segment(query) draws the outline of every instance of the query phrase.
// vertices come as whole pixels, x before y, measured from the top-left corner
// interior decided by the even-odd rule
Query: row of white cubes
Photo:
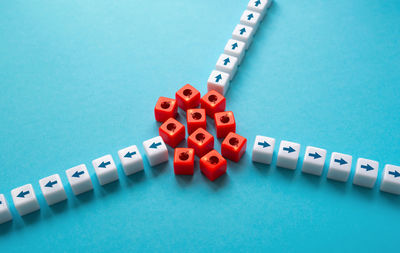
[[[369,188],[373,188],[378,177],[379,163],[370,159],[358,158],[355,173],[353,180],[353,184]],[[352,163],[352,156],[345,154],[333,152],[329,164],[327,177],[330,179],[345,182],[348,180],[351,171]],[[325,149],[309,146],[307,145],[302,166],[302,172],[319,176],[321,176],[324,168],[327,152]],[[280,144],[276,165],[279,167],[295,170],[297,166],[300,149],[300,144],[283,140]],[[252,152],[252,161],[260,163],[269,164],[271,163],[275,145],[275,139],[270,137],[260,136],[256,136]],[[380,187],[380,190],[394,194],[400,194],[400,167],[389,164],[385,165]]]
[[[224,53],[218,58],[215,69],[211,73],[208,79],[207,85],[208,91],[214,90],[223,95],[228,91],[230,82],[233,78],[244,56],[245,52],[249,47],[256,31],[272,2],[272,0],[250,0],[246,9],[243,13],[240,19],[240,24],[236,25],[232,34],[232,39],[229,39],[224,49]]]
[[[15,208],[21,216],[31,213],[40,209],[38,201],[34,190],[32,184],[26,184],[26,185],[13,189],[11,194]],[[44,198],[48,205],[52,205],[68,199],[59,174],[55,174],[39,180],[39,185]],[[78,195],[93,189],[92,181],[87,168],[84,164],[82,164],[65,171],[70,186],[74,194]],[[119,179],[117,168],[111,155],[108,154],[92,161],[96,176],[100,185],[104,185],[115,181]],[[136,145],[134,145],[117,151],[124,172],[127,176],[138,172],[144,170],[143,159]],[[168,151],[166,146],[161,137],[158,136],[143,142],[143,146],[150,165],[153,166],[168,161]],[[4,195],[0,193],[0,224],[12,220],[12,216],[7,202]]]

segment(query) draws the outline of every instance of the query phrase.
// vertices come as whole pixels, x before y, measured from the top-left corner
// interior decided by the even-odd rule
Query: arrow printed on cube
[[[262,4],[261,3],[261,2],[262,1],[258,0],[255,2],[255,6],[258,7],[258,5]]]
[[[269,144],[265,141],[263,142],[258,142],[258,145],[263,147],[264,148],[268,147],[271,145]]]
[[[17,195],[17,197],[24,198],[25,196],[26,195],[30,193],[29,191],[24,191],[26,192],[22,191]]]
[[[315,153],[309,153],[309,156],[313,157],[315,159],[321,158],[323,156],[319,155],[316,151]]]
[[[364,170],[368,171],[374,170],[374,168],[368,164],[366,165],[361,165],[361,168],[366,169]]]
[[[224,65],[228,65],[226,64],[230,63],[230,60],[228,56],[224,61]]]
[[[84,171],[77,171],[71,176],[74,177],[79,178],[80,176],[80,175],[84,174]]]
[[[97,167],[106,168],[106,166],[111,164],[111,162],[109,161],[105,162],[103,162]]]
[[[339,159],[335,159],[334,162],[339,163],[341,165],[347,164],[347,160],[346,162],[343,158]]]
[[[214,78],[216,78],[216,82],[219,82],[222,78],[221,74],[218,75]]]
[[[394,171],[389,171],[388,174],[393,175],[395,178],[400,177],[400,173],[396,170]]]
[[[250,20],[254,17],[252,13],[247,16],[247,20]]]
[[[288,147],[284,147],[283,150],[288,152],[289,153],[293,152],[296,150],[294,149],[290,146]]]
[[[57,184],[57,181],[50,181],[44,186],[47,187],[52,188],[53,186],[53,185]]]
[[[128,150],[128,152],[124,157],[128,158],[132,158],[132,156],[136,154],[135,150],[134,152],[129,152]]]
[[[154,141],[150,146],[150,148],[157,149],[157,147],[161,145],[161,142],[155,143]]]
[[[232,44],[232,50],[235,50],[238,46],[239,45],[235,42],[236,43]]]
[[[246,29],[243,27],[240,31],[240,35],[244,35],[242,34],[246,32]]]

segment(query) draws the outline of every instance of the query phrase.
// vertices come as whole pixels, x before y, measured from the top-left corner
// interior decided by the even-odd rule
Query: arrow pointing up
[[[79,178],[80,176],[80,175],[84,174],[84,171],[77,171],[71,176],[74,177]]]
[[[128,151],[126,155],[124,157],[128,158],[132,158],[132,156],[136,154],[135,150],[134,152],[130,152]]]
[[[256,8],[259,4],[261,4],[260,0],[257,0],[255,3]]]
[[[237,42],[236,41],[233,45],[232,43],[232,50],[235,50],[238,46]]]
[[[106,168],[106,166],[111,164],[111,162],[110,161],[104,162],[104,161],[97,167]]]
[[[27,191],[23,192],[25,191],[21,191],[17,196],[17,197],[24,198],[26,197],[24,196],[28,194],[31,192]]]
[[[246,32],[246,29],[243,27],[240,31],[240,35],[244,35],[242,34]]]
[[[150,148],[157,149],[157,147],[161,145],[161,142],[155,143],[154,141],[150,146]]]
[[[252,13],[251,13],[247,16],[247,20],[250,20],[254,17]]]
[[[347,164],[349,162],[345,161],[342,157],[341,159],[335,159],[334,162],[339,163],[341,165]]]
[[[313,157],[315,159],[321,158],[321,154],[320,156],[317,152],[313,153],[309,153],[309,156]]]
[[[375,170],[374,169],[374,168],[368,164],[366,165],[360,165],[362,166],[359,166],[367,171]]]
[[[214,78],[216,78],[216,82],[219,82],[222,78],[221,74],[218,75]]]
[[[258,142],[258,145],[263,146],[263,148],[269,147],[271,145],[265,141],[263,142]]]
[[[294,149],[290,146],[288,147],[284,147],[283,149],[284,151],[288,151],[288,153],[294,152],[296,150]]]
[[[53,185],[57,184],[57,181],[49,181],[45,186],[45,187],[49,187],[52,188],[53,186]]]
[[[230,60],[228,56],[224,61],[224,65],[228,65],[226,64],[230,63]]]
[[[400,176],[400,174],[396,169],[393,173],[393,171],[389,171],[388,174],[392,175],[396,178]]]

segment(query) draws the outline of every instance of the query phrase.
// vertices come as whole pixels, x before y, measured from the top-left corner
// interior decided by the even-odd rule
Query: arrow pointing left
[[[135,150],[134,152],[130,152],[128,151],[126,155],[124,157],[128,158],[132,158],[132,156],[136,154]]]
[[[111,162],[110,161],[104,162],[104,161],[97,167],[106,168],[106,166],[111,164]]]
[[[150,148],[157,149],[157,147],[161,145],[161,142],[155,143],[154,141],[150,146]]]
[[[27,191],[23,192],[25,191],[21,191],[17,196],[17,197],[24,198],[26,197],[24,196],[28,194],[31,192]]]
[[[52,188],[53,186],[53,185],[57,184],[57,181],[50,181],[44,186],[47,187]]]

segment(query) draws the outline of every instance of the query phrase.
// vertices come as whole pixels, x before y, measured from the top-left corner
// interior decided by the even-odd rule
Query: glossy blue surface
[[[329,158],[332,151],[353,155],[353,173],[357,157],[378,160],[382,169],[385,163],[400,164],[400,74],[400,2],[395,0],[382,1],[370,0],[304,1],[276,0],[260,27],[227,95],[227,108],[235,113],[238,133],[248,138],[248,151],[238,165],[229,161],[227,174],[215,182],[208,181],[197,168],[193,177],[175,177],[171,162],[151,169],[145,160],[145,173],[124,177],[117,155],[119,149],[136,144],[143,155],[142,141],[158,134],[158,125],[154,120],[153,109],[158,96],[174,96],[175,91],[186,83],[192,84],[205,94],[208,76],[246,6],[248,1],[177,1],[1,1],[0,6],[0,138],[0,190],[11,203],[10,190],[27,183],[33,184],[41,206],[41,211],[21,218],[12,205],[14,221],[0,226],[0,252],[47,252],[52,250],[68,252],[116,251],[159,252],[284,251],[295,252],[396,251],[400,224],[400,202],[399,197],[379,192],[378,186],[370,190],[326,179],[326,167],[322,177],[302,175],[300,161],[295,172],[275,167],[276,152],[271,167],[251,163],[251,148],[256,134],[274,137],[278,142],[283,139],[301,143],[301,158],[307,145],[327,148]],[[59,173],[66,189],[69,200],[53,207],[47,206],[40,192],[38,180],[54,173]],[[76,198],[67,183],[64,170],[84,162],[92,175],[95,190]],[[91,161],[110,152],[119,167],[120,182],[102,187],[97,183]]]

